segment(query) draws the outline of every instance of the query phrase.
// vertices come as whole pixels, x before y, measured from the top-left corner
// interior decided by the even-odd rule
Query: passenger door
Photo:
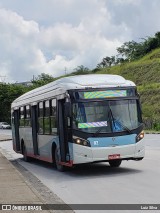
[[[13,147],[14,151],[19,152],[20,152],[20,144],[19,129],[19,110],[15,110],[13,113],[13,119],[12,117],[13,121],[12,119],[13,126],[12,128],[13,134]]]
[[[31,115],[32,119],[31,121],[32,125],[32,137],[33,143],[34,155],[39,155],[38,144],[38,136],[37,138],[38,132],[38,118],[37,105],[33,106],[31,106],[31,111],[32,117]]]
[[[68,152],[68,145],[67,132],[67,128],[66,121],[64,113],[64,105],[65,101],[64,99],[62,100],[58,100],[58,130],[59,138],[60,148],[61,160],[62,162],[66,162],[66,156]]]

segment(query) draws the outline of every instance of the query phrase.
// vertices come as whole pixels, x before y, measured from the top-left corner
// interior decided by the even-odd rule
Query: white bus
[[[144,136],[139,97],[135,84],[133,82],[126,80],[122,77],[117,75],[97,74],[84,75],[65,77],[33,90],[21,96],[14,101],[11,106],[12,116],[13,148],[15,152],[23,154],[25,162],[33,158],[53,163],[56,165],[57,169],[61,171],[68,166],[69,167],[79,164],[98,162],[109,162],[110,166],[115,167],[120,166],[122,160],[143,160],[145,150],[143,139]]]

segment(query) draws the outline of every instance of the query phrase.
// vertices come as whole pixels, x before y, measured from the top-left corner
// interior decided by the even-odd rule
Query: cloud
[[[92,69],[106,56],[116,55],[116,48],[126,41],[132,40],[137,40],[143,37],[152,35],[159,30],[160,23],[159,14],[160,0],[114,0],[84,0],[46,0],[30,0],[1,0],[0,5],[0,27],[1,31],[0,36],[0,67],[0,75],[6,75],[8,81],[24,81],[32,79],[33,75],[37,76],[43,72],[47,73],[56,77],[65,73],[66,68],[68,73],[72,72],[74,68],[80,65],[86,66]]]
[[[160,5],[160,1],[158,0],[151,0],[153,1],[147,0],[124,0],[126,1],[121,0],[111,1],[113,0],[110,0],[106,1],[106,6],[110,12],[111,16],[111,23],[115,26],[119,26],[123,24],[127,27],[128,36],[125,34],[123,34],[127,41],[128,40],[137,40],[145,37],[154,35],[158,30],[159,32],[160,20],[160,15],[159,11]]]
[[[30,80],[33,75],[37,75],[43,72],[50,74],[56,77],[63,74],[66,68],[68,73],[73,71],[74,68],[82,64],[90,68],[94,68],[104,56],[114,54],[115,52],[115,48],[121,43],[116,39],[106,39],[101,32],[100,26],[104,22],[106,14],[102,11],[99,16],[94,15],[91,20],[88,16],[83,18],[76,27],[69,23],[55,23],[54,26],[47,27],[41,26],[36,22],[32,20],[26,20],[15,12],[4,9],[0,9],[0,24],[1,30],[0,41],[1,49],[0,53],[1,55],[0,64],[3,68],[0,72],[6,73],[8,80],[17,81],[21,81]]]
[[[21,80],[27,78],[30,71],[29,69],[28,71],[28,66],[32,63],[37,53],[36,52],[37,47],[36,44],[36,38],[38,33],[39,35],[39,29],[37,23],[33,21],[26,21],[15,13],[8,10],[2,9],[0,9],[0,27],[1,31],[0,36],[0,44],[1,48],[0,53],[0,61],[1,73],[6,74],[8,80],[12,80],[16,81]]]

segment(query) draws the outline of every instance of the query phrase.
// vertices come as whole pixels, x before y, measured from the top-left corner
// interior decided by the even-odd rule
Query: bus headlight
[[[78,144],[81,144],[81,140],[78,138],[74,141]]]
[[[88,146],[90,146],[90,142],[87,140],[74,136],[73,138],[73,142],[79,145]]]
[[[144,138],[144,131],[140,132],[140,133],[136,138],[136,142],[137,142]]]

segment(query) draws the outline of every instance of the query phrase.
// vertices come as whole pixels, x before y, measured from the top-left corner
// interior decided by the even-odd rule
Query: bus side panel
[[[30,127],[20,127],[19,130],[20,140],[22,144],[23,141],[26,148],[27,153],[28,155],[33,154],[34,154],[33,146],[32,133],[32,128]]]
[[[15,128],[12,124],[12,138],[13,146],[13,150],[16,152],[18,152],[16,144],[16,139],[15,132]]]
[[[44,160],[45,161],[52,162],[52,144],[55,142],[57,146],[58,141],[57,143],[58,139],[58,136],[48,135],[38,135],[38,143],[39,151],[40,159]]]
[[[24,127],[19,129],[20,140],[22,141],[23,140],[27,151],[27,155],[34,158],[49,162],[52,162],[52,144],[55,143],[57,147],[58,145],[59,147],[58,143],[59,144],[58,136],[48,135],[38,135],[38,149],[39,155],[35,155],[34,152],[33,142],[32,133],[32,128],[24,128]]]

